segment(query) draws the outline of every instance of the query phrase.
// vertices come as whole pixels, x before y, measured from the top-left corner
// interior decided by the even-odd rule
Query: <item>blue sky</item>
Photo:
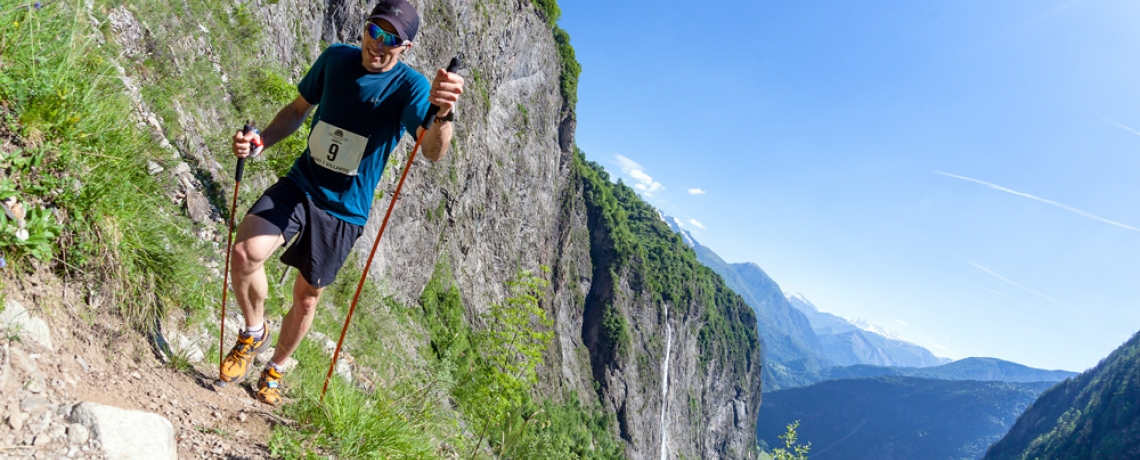
[[[597,1],[563,1],[560,25],[569,32],[583,70],[579,91],[577,143],[587,156],[642,192],[647,201],[687,223],[696,238],[730,262],[755,261],[786,290],[800,292],[826,312],[871,321],[944,357],[992,356],[1042,368],[1081,371],[1094,365],[1140,329],[1140,31],[1140,2],[1079,0],[913,2],[909,1]]]

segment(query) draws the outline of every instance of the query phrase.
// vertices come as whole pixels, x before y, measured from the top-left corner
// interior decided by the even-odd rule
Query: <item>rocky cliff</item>
[[[526,0],[413,1],[424,21],[407,63],[427,75],[461,52],[466,89],[449,155],[438,163],[416,158],[370,271],[382,293],[404,304],[415,305],[439,263],[446,263],[465,305],[467,321],[475,324],[490,304],[504,300],[504,283],[522,269],[551,266],[551,286],[544,304],[556,335],[539,376],[545,397],[601,403],[615,418],[629,458],[745,458],[755,444],[754,424],[759,403],[759,347],[755,337],[755,318],[724,285],[681,285],[688,295],[675,298],[655,294],[639,281],[652,275],[644,254],[624,260],[596,202],[590,200],[573,149],[574,108],[559,90],[562,65],[551,26],[543,12]],[[213,217],[223,215],[230,183],[227,139],[246,116],[268,121],[275,109],[296,95],[288,90],[327,43],[359,41],[359,27],[372,3],[353,1],[282,0],[215,5],[140,3],[107,9],[104,35],[124,50],[121,77],[130,89],[141,121],[149,125],[158,145],[168,149],[172,159],[188,163],[186,196],[201,190],[211,199]],[[408,160],[410,141],[395,151],[373,207],[373,217],[356,249],[367,254],[400,172]],[[247,205],[298,152],[296,140],[268,151],[269,160],[253,165],[243,187],[254,191],[242,196]],[[619,344],[605,333],[616,321],[628,326]],[[665,229],[660,238],[676,238]]]

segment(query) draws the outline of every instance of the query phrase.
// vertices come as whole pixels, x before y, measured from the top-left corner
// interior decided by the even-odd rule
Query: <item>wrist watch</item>
[[[437,114],[436,120],[439,121],[447,121],[449,122],[454,120],[455,118],[455,111],[453,107],[452,110],[450,110],[446,116],[438,116]]]

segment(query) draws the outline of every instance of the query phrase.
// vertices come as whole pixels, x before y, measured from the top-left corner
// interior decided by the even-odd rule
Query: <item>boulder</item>
[[[101,443],[105,456],[109,459],[177,459],[177,449],[174,428],[171,422],[165,418],[153,413],[128,410],[86,402],[75,405],[68,419],[70,422],[79,424],[89,429],[92,436]]]

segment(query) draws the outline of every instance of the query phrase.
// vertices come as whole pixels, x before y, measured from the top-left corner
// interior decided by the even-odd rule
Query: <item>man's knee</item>
[[[238,230],[237,241],[234,246],[232,255],[234,272],[246,274],[253,272],[260,268],[264,263],[283,242],[284,238],[279,229],[268,221],[255,215],[248,215],[243,220]]]
[[[232,267],[235,272],[244,274],[254,272],[263,265],[268,256],[271,252],[257,246],[253,241],[247,240],[235,244],[233,248],[232,261]]]
[[[303,276],[299,275],[295,283],[293,292],[294,300],[292,308],[300,309],[300,313],[308,315],[313,313],[319,300],[324,288],[317,288],[308,283]]]

